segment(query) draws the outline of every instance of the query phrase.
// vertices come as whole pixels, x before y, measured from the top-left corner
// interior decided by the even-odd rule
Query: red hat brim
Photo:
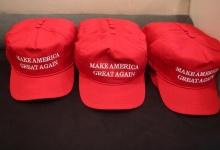
[[[10,91],[13,98],[17,100],[24,101],[40,99],[56,98],[64,96],[68,94],[72,89],[74,82],[74,67],[72,66],[70,67],[64,71],[54,75],[42,77],[32,77],[24,76],[16,72],[13,68],[11,69],[10,86]]]
[[[192,115],[212,115],[218,113],[220,108],[220,102],[218,96],[216,85],[214,81],[210,83],[210,85],[206,87],[197,89],[187,88],[181,87],[173,84],[166,81],[161,77],[157,75],[156,77],[157,81],[157,84],[160,94],[165,105],[171,110],[178,113]]]
[[[143,103],[145,96],[145,79],[144,74],[142,75],[137,79],[132,82],[126,83],[128,84],[115,85],[111,85],[99,83],[91,80],[84,76],[84,75],[80,74],[79,78],[79,82],[80,94],[82,100],[85,105],[91,108],[107,110],[120,110],[131,109],[135,108],[139,106]]]

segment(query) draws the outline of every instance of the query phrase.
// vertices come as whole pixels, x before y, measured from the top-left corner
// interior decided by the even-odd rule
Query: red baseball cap
[[[155,72],[150,74],[154,83],[158,88],[163,101],[168,108],[173,111],[178,113],[192,115],[210,115],[215,114],[219,111],[220,103],[215,82],[215,78],[220,66],[220,45],[219,41],[209,36],[192,25],[188,24],[173,22],[160,22],[156,23],[151,23],[145,26],[143,30],[147,37],[149,57],[148,61],[150,66]]]
[[[5,39],[6,47],[6,54],[11,66],[10,89],[11,94],[14,99],[23,101],[28,100],[43,99],[50,98],[54,98],[63,96],[69,93],[73,87],[74,79],[74,70],[73,66],[74,60],[73,52],[74,48],[74,43],[76,36],[76,29],[74,23],[68,20],[56,18],[41,18],[37,19],[28,19],[20,22],[14,25],[6,35]]]
[[[74,54],[76,66],[80,72],[79,81],[80,95],[83,103],[89,107],[97,109],[130,109],[138,107],[143,103],[145,96],[145,82],[144,75],[147,58],[147,52],[146,37],[138,25],[130,21],[118,19],[106,18],[95,18],[86,20],[80,23],[78,33],[75,51]]]

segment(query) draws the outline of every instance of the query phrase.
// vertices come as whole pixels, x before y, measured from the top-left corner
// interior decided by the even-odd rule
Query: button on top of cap
[[[109,26],[112,30],[113,29],[115,28],[114,24],[110,24]]]
[[[109,28],[114,29],[115,29],[115,26],[113,21],[110,17],[109,19],[108,17],[107,22],[109,26]]]
[[[40,20],[35,27],[38,28],[40,28],[44,23],[47,19],[48,18],[44,18]]]

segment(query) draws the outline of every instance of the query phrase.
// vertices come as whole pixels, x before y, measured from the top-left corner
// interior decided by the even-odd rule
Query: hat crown
[[[68,20],[56,18],[42,18],[40,19],[33,19],[25,20],[14,25],[11,29],[6,36],[6,53],[10,63],[13,68],[19,73],[27,76],[31,76],[35,77],[52,75],[62,71],[69,67],[73,64],[73,53],[75,37],[76,32],[74,24]]]
[[[215,39],[210,37],[198,29],[193,26],[188,24],[174,23],[162,23],[164,24],[156,23],[152,23],[144,29],[147,34],[147,38],[151,44],[149,46],[149,63],[152,67],[157,73],[159,75],[167,81],[180,86],[192,88],[208,86],[213,80],[220,67],[220,43]],[[151,31],[151,27],[157,28],[156,31]]]
[[[120,84],[128,82],[134,80],[144,73],[147,60],[147,49],[145,36],[139,27],[135,23],[128,21],[116,19],[107,18],[107,19],[102,18],[100,19],[92,19],[81,22],[79,29],[78,40],[76,43],[75,55],[75,59],[76,65],[78,69],[81,73],[89,78],[98,82],[112,84]]]

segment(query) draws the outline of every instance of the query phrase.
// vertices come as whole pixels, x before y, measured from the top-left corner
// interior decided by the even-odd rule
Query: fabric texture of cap
[[[143,103],[145,96],[145,83],[144,74],[147,61],[147,52],[146,37],[138,25],[130,21],[118,19],[106,18],[92,18],[84,21],[80,23],[77,38],[76,47],[74,54],[76,66],[80,72],[79,79],[79,86],[81,99],[85,105],[91,108],[112,110],[119,109],[130,109],[138,107]]]
[[[38,18],[36,19],[30,19],[24,20],[14,25],[9,31],[6,35],[5,39],[6,49],[6,54],[11,66],[10,89],[11,94],[14,99],[22,101],[42,99],[55,98],[64,96],[70,92],[73,86],[74,80],[74,66],[73,68],[74,58],[73,53],[75,45],[74,42],[76,38],[76,29],[74,23],[68,20],[59,18]]]
[[[164,104],[171,110],[178,113],[192,115],[210,115],[215,114],[219,111],[220,105],[215,81],[215,77],[220,67],[220,45],[219,41],[209,36],[194,26],[193,25],[175,22],[157,22],[148,24],[143,29],[144,34],[145,32],[148,45],[148,49],[149,57],[148,61],[149,65],[155,72],[150,73],[153,82],[158,88]]]

